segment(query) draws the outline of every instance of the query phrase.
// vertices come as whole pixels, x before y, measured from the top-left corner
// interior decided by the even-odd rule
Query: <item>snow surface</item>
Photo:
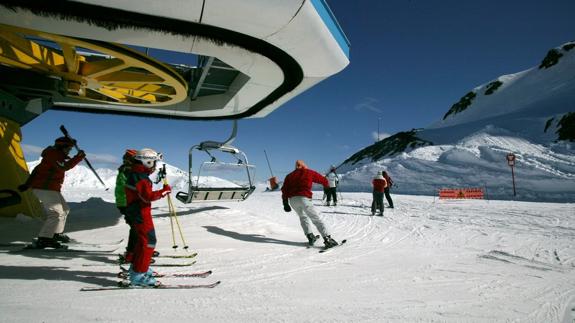
[[[307,249],[297,216],[283,211],[279,192],[266,192],[260,187],[247,201],[236,203],[218,203],[185,205],[174,199],[185,238],[190,249],[199,253],[196,265],[181,268],[155,267],[162,272],[215,271],[211,278],[159,279],[165,283],[201,283],[221,280],[222,284],[213,289],[179,290],[130,290],[83,292],[79,289],[86,286],[112,286],[117,280],[116,256],[123,248],[83,246],[79,248],[101,251],[81,253],[17,251],[18,247],[5,244],[28,241],[38,233],[41,222],[26,217],[0,218],[0,322],[361,322],[573,322],[575,318],[575,251],[572,246],[575,230],[575,204],[474,200],[443,201],[423,196],[393,195],[396,209],[386,209],[384,218],[370,216],[371,195],[367,193],[341,193],[338,207],[322,207],[321,194],[316,192],[314,202],[334,237],[339,240],[348,238],[348,244],[321,255],[316,248]],[[115,209],[112,192],[94,187],[90,189],[65,187],[64,194],[72,209],[66,230],[72,238],[86,242],[111,242],[127,237],[128,228]],[[166,199],[153,204],[153,212],[159,241],[157,248],[162,254],[184,254],[182,240],[175,240],[180,247],[174,250]],[[180,262],[184,260],[159,258],[157,262]]]

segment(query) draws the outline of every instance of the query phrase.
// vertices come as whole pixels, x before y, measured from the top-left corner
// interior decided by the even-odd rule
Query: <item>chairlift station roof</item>
[[[0,72],[0,88],[24,101],[39,97],[50,103],[52,109],[189,119],[235,119],[264,117],[292,98],[345,68],[349,63],[350,44],[325,1],[321,0],[226,0],[209,0],[117,1],[113,0],[47,1],[12,0],[0,3]],[[194,63],[178,63],[170,60],[179,55],[187,55],[195,57]],[[149,55],[155,50],[161,51],[161,55]]]

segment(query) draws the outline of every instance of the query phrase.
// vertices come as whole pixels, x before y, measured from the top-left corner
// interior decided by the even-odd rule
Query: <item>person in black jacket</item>
[[[385,197],[389,205],[389,208],[394,208],[393,200],[392,199],[390,195],[390,189],[393,185],[393,181],[389,175],[386,171],[382,171],[382,175],[387,182],[387,186],[384,190]]]

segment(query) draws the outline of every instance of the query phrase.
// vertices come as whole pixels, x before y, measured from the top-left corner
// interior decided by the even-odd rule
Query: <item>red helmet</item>
[[[60,137],[55,140],[55,145],[61,147],[73,147],[76,143],[76,141],[75,140],[68,137]]]
[[[124,156],[123,154],[123,159],[126,160],[132,160],[135,156],[137,154],[137,150],[133,149],[126,149]]]

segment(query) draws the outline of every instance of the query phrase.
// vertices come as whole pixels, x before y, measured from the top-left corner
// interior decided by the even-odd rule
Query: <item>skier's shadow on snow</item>
[[[82,202],[68,202],[70,209],[70,213],[67,219],[66,228],[67,233],[78,231],[89,230],[104,227],[113,226],[117,224],[122,216],[114,203],[104,201],[102,198],[94,197]]]
[[[74,271],[66,270],[66,267],[54,267],[44,266],[40,267],[36,266],[4,266],[0,265],[0,279],[46,280],[63,281],[77,281],[96,285],[109,286],[117,284],[116,274],[111,272],[107,273],[105,272],[79,271]]]
[[[245,234],[232,231],[228,231],[218,227],[214,226],[203,226],[208,232],[225,236],[238,240],[260,243],[268,243],[281,244],[295,246],[305,246],[309,245],[305,242],[296,242],[276,239],[267,237],[263,235],[257,234]]]
[[[51,260],[57,259],[60,260],[68,260],[81,258],[90,261],[102,263],[106,263],[112,265],[118,264],[118,260],[109,257],[117,255],[112,251],[107,250],[105,251],[64,251],[40,249],[38,250],[20,250],[18,249],[14,250],[14,246],[21,248],[18,244],[12,246],[0,247],[6,253],[33,258]]]

